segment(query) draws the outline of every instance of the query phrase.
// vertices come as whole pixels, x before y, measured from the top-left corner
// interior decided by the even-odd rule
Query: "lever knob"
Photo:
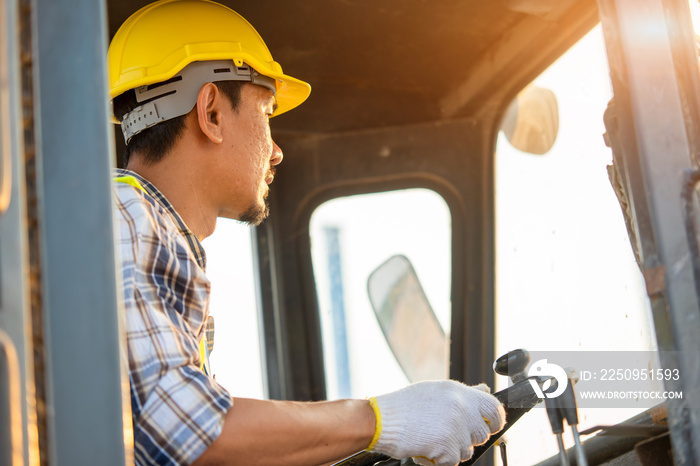
[[[524,349],[515,349],[498,358],[494,364],[494,371],[500,375],[510,376],[513,383],[523,380],[527,377],[525,370],[530,361],[530,356],[528,351]]]

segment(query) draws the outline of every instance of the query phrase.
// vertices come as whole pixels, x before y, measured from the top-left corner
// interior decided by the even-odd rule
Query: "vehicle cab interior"
[[[272,137],[285,153],[270,192],[270,217],[258,228],[219,218],[216,233],[205,240],[216,334],[211,363],[218,382],[240,396],[303,401],[367,397],[424,379],[449,378],[506,391],[517,382],[512,372],[494,370],[497,358],[525,348],[533,361],[561,356],[561,366],[573,365],[579,385],[586,381],[586,367],[575,367],[581,353],[614,372],[629,367],[610,356],[634,353],[641,361],[637,372],[661,370],[660,390],[683,392],[679,399],[617,401],[612,409],[578,398],[579,446],[564,432],[569,459],[583,450],[589,464],[700,464],[699,344],[700,257],[698,252],[694,171],[700,161],[700,84],[695,0],[501,0],[490,1],[220,0],[253,24],[284,71],[311,84],[311,96],[301,107],[271,120]],[[8,376],[0,394],[13,400],[0,421],[0,464],[85,464],[93,454],[122,465],[128,456],[128,392],[119,358],[118,306],[109,223],[109,190],[102,187],[112,168],[121,166],[124,141],[119,126],[109,123],[105,57],[108,42],[125,20],[148,0],[2,1],[2,151],[13,156],[4,166],[0,226],[1,291],[0,326]],[[476,464],[495,465],[510,464],[557,465],[563,461],[544,401],[520,414],[498,445],[486,451]],[[95,385],[74,387],[76,353],[94,370]],[[87,271],[71,281],[65,275],[65,265]],[[618,435],[599,426],[636,425]],[[74,296],[85,288],[95,291],[79,303]],[[370,457],[343,464],[383,464]]]

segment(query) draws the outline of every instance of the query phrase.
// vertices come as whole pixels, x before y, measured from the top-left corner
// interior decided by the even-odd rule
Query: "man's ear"
[[[223,139],[221,112],[222,97],[221,93],[216,85],[212,83],[206,83],[200,90],[198,94],[196,109],[199,127],[202,132],[208,139],[217,144],[221,143]]]

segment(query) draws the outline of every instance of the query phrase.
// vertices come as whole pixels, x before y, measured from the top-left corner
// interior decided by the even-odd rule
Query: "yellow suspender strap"
[[[115,181],[124,183],[135,187],[145,192],[145,190],[141,185],[137,179],[133,176],[128,175],[128,176],[115,177]]]
[[[200,341],[199,347],[201,359],[201,364],[200,368],[205,374],[210,375],[208,363],[208,358],[207,343],[204,335]]]

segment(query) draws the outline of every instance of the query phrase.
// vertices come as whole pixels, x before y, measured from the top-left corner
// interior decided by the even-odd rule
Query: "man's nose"
[[[273,141],[273,147],[272,154],[270,162],[271,166],[275,166],[281,163],[283,159],[283,153],[280,147]]]

